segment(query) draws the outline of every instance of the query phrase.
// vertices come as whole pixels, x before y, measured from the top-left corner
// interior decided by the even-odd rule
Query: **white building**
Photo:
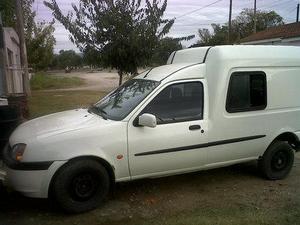
[[[4,63],[5,61],[4,70],[4,74],[0,74],[5,77],[1,80],[5,81],[2,87],[4,89],[0,92],[8,94],[23,93],[23,81],[21,64],[20,59],[20,53],[19,38],[16,32],[13,28],[9,27],[4,27],[6,28],[3,28],[4,35],[4,39],[3,46],[5,58]]]
[[[251,35],[241,40],[241,44],[250,45],[285,45],[296,46],[300,46],[300,22],[296,23],[292,23],[274,27],[265,30]]]

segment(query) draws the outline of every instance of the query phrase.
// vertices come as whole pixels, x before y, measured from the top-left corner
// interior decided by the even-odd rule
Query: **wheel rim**
[[[92,198],[96,192],[99,185],[99,182],[97,181],[96,176],[90,173],[83,173],[85,174],[80,174],[74,177],[72,181],[70,186],[72,198],[75,200],[80,201],[84,201],[88,200]]]
[[[273,170],[276,171],[280,171],[284,170],[287,166],[289,161],[289,157],[287,153],[284,151],[282,150],[277,152],[273,155],[272,159],[271,164]]]

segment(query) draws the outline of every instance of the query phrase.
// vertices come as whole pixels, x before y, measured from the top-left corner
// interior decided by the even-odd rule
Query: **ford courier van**
[[[250,46],[219,46],[188,49],[172,53],[166,65],[148,70],[129,80],[88,109],[77,109],[53,114],[34,119],[20,125],[11,136],[3,154],[4,159],[5,183],[25,196],[41,198],[53,197],[64,210],[75,213],[90,210],[102,203],[114,183],[144,178],[149,178],[209,169],[256,160],[263,175],[270,180],[283,179],[288,175],[293,165],[295,151],[299,150],[300,122],[300,47]]]

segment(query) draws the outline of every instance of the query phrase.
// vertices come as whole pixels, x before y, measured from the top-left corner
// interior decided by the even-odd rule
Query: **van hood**
[[[10,138],[10,144],[12,145],[18,143],[27,143],[34,139],[38,139],[76,130],[82,129],[103,123],[104,124],[111,123],[111,120],[105,120],[101,117],[97,115],[89,113],[87,109],[76,109],[52,114],[34,119],[26,122],[17,127],[17,129],[13,133]]]

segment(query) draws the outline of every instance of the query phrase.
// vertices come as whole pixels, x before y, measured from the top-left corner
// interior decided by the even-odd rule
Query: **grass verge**
[[[41,72],[37,72],[32,78],[30,82],[32,91],[33,90],[37,90],[54,89],[58,89],[75,87],[83,85],[85,83],[83,79],[76,77],[61,77],[50,75],[46,75],[48,74]]]
[[[32,91],[32,95],[29,99],[29,103],[30,117],[31,119],[37,117],[45,115],[56,112],[82,107],[86,107],[96,102],[103,97],[107,93],[95,91],[68,91],[44,92]]]

